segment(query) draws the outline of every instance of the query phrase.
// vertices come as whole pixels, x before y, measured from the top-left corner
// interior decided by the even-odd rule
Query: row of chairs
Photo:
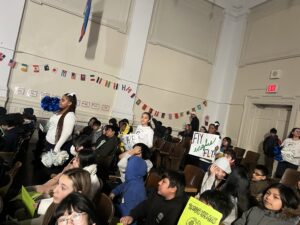
[[[189,149],[190,142],[189,138],[181,140],[180,142],[170,142],[166,141],[161,138],[156,137],[154,141],[153,147],[152,148],[153,156],[152,160],[157,169],[161,168],[173,170],[179,170],[181,164],[183,160]]]

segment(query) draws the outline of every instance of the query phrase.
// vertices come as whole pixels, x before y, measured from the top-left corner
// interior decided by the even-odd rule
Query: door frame
[[[296,119],[300,104],[300,99],[298,98],[288,97],[266,96],[259,97],[257,96],[246,96],[244,103],[244,108],[242,118],[242,120],[239,132],[237,146],[247,149],[249,148],[249,138],[251,130],[251,126],[253,122],[254,117],[253,119],[254,112],[256,105],[270,105],[287,106],[291,107],[291,110],[290,119],[288,122],[288,130],[290,131],[295,125]]]

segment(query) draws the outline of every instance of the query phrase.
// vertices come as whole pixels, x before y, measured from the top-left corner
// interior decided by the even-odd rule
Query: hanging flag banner
[[[214,162],[216,153],[219,148],[220,150],[221,140],[219,135],[197,132],[193,133],[192,143],[190,147],[189,154],[192,155],[211,161],[209,162]]]
[[[162,112],[146,103],[139,98],[131,87],[128,85],[113,81],[103,79],[99,76],[92,74],[90,75],[82,74],[74,72],[70,72],[70,79],[75,80],[77,79],[77,75],[81,77],[77,80],[83,81],[87,81],[89,75],[89,80],[98,84],[101,85],[102,81],[104,82],[104,87],[109,88],[111,87],[114,90],[119,90],[127,93],[130,98],[136,98],[135,104],[138,106],[141,105],[143,111],[149,109],[150,113],[157,117],[160,116],[163,120],[164,118],[173,119],[178,119],[186,115],[190,115],[192,111],[194,113],[202,110],[202,106],[207,106],[207,101],[205,100],[202,101],[202,104],[198,104],[186,111],[176,112],[174,113]],[[6,59],[4,53],[0,51],[0,61],[7,60],[7,66],[14,68],[18,65],[20,65],[20,71],[24,72],[28,72],[31,67],[34,73],[44,72],[40,70],[44,68],[44,71],[50,71],[55,74],[60,73],[61,77],[66,78],[68,71],[64,69],[57,68],[57,67],[50,66],[47,64],[43,65],[37,64],[39,63],[34,64],[30,64],[19,62],[14,61],[16,60],[10,59],[11,60]],[[140,104],[143,102],[145,104]]]
[[[92,2],[91,0],[87,0],[87,1],[84,13],[84,19],[82,27],[80,36],[79,41],[80,43],[83,38],[85,34],[87,27],[90,13],[91,7],[91,2]]]

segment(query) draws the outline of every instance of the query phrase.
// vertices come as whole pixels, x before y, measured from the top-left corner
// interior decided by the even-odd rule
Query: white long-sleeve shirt
[[[143,143],[149,147],[150,149],[153,145],[153,140],[154,132],[152,128],[148,126],[146,126],[138,125],[138,126],[135,132],[138,136],[138,143]]]
[[[55,139],[57,128],[58,122],[61,116],[61,114],[55,114],[50,117],[48,124],[48,131],[46,136],[46,140],[51,144],[55,145],[54,152],[55,151],[56,152],[60,151],[61,147],[66,141],[70,139],[75,125],[76,118],[74,113],[72,112],[68,112],[65,117],[63,122],[63,126],[62,130],[61,135],[57,143],[55,144]]]

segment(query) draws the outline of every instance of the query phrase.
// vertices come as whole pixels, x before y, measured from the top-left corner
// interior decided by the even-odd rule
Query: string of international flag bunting
[[[61,77],[65,78],[69,77],[73,80],[79,79],[81,81],[88,81],[99,84],[104,84],[104,87],[108,88],[112,88],[115,90],[120,90],[126,92],[131,98],[135,98],[135,105],[140,106],[143,111],[147,111],[151,114],[156,117],[172,119],[179,119],[179,118],[201,110],[202,108],[201,104],[206,107],[208,102],[205,100],[200,104],[198,104],[190,109],[185,111],[172,113],[161,112],[161,111],[155,109],[151,106],[140,99],[133,91],[131,87],[127,85],[101,78],[102,77],[91,74],[90,75],[72,72],[62,69],[55,67],[53,67],[48,64],[41,65],[37,64],[27,64],[16,61],[12,59],[6,61],[6,55],[0,51],[0,63],[7,63],[7,65],[13,69],[19,68],[22,72],[26,73],[28,72],[39,73],[43,71],[47,72],[51,72],[54,74],[60,74]]]

